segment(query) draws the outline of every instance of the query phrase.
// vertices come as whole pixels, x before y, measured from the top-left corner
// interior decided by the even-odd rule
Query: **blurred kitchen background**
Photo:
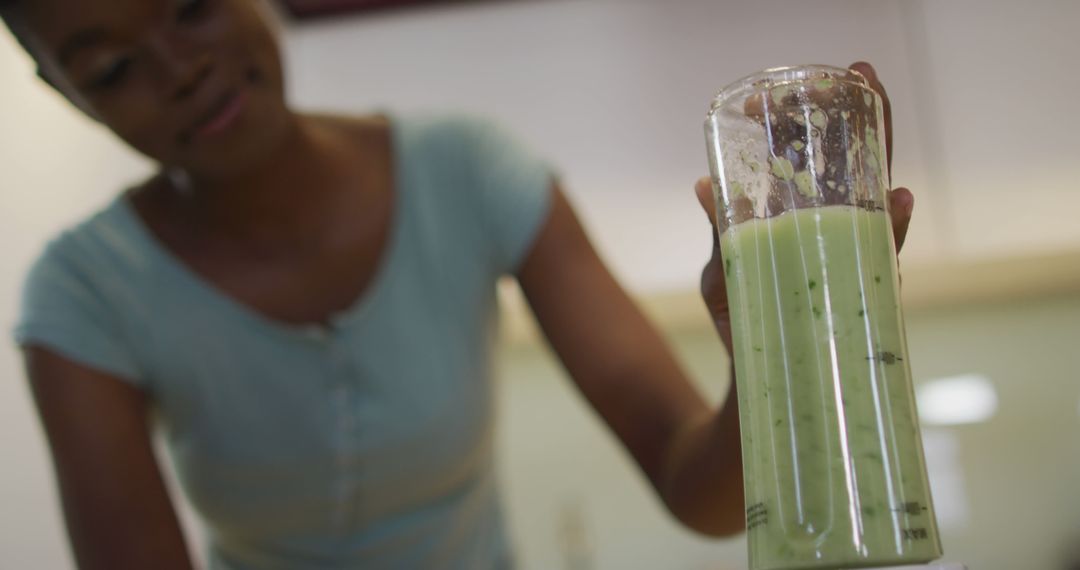
[[[1080,556],[1080,181],[1080,70],[1080,3],[1075,0],[755,0],[493,0],[443,3],[298,21],[284,18],[281,23],[293,99],[302,108],[348,112],[468,112],[495,118],[554,162],[602,253],[663,329],[702,389],[718,400],[727,383],[728,363],[695,291],[698,275],[710,249],[709,227],[692,194],[692,182],[706,172],[702,123],[710,96],[724,84],[761,68],[802,63],[873,62],[892,96],[895,128],[894,183],[914,189],[918,205],[902,260],[908,332],[932,482],[948,561],[966,562],[972,570],[1064,570]],[[506,312],[499,362],[501,468],[514,537],[523,570],[718,570],[746,568],[745,537],[713,542],[684,531],[667,516],[632,465],[574,391],[530,323],[512,283],[503,288]],[[36,80],[30,63],[6,34],[0,34],[0,232],[0,324],[11,329],[24,272],[50,236],[94,210],[150,168]],[[72,568],[46,451],[13,344],[1,342],[0,355],[0,570]],[[202,540],[189,512],[184,511],[194,549]]]

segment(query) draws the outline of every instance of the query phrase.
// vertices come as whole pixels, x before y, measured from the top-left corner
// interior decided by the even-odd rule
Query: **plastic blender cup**
[[[715,97],[706,122],[707,141],[732,321],[743,450],[750,562],[753,570],[812,568],[857,568],[919,563],[939,558],[942,552],[929,489],[912,387],[900,304],[898,274],[886,192],[889,186],[881,99],[858,72],[823,65],[771,69],[730,84]]]

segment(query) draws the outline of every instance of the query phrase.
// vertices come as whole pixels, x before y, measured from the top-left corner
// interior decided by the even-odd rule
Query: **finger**
[[[707,177],[702,177],[695,184],[695,194],[700,204],[705,211],[711,224],[716,225],[715,203],[713,197],[711,180]]]
[[[894,236],[897,252],[900,251],[905,241],[911,219],[914,203],[914,196],[907,188],[897,188],[889,192],[890,211]]]
[[[891,104],[885,89],[878,77],[876,71],[868,62],[860,61],[849,66],[849,69],[857,72],[866,78],[872,89],[877,92],[882,101],[882,110],[884,121],[886,144],[887,164],[891,174],[892,151],[893,149],[892,140],[892,131]]]
[[[712,183],[709,177],[702,177],[695,184],[695,194],[700,204],[705,211],[711,225],[711,232],[714,249],[719,246],[719,237],[717,231],[716,212],[716,208],[712,190]]]

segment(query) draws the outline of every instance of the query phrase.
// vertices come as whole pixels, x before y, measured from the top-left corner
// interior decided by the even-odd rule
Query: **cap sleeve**
[[[533,151],[492,121],[477,121],[472,128],[472,141],[475,188],[481,216],[488,238],[488,248],[496,269],[501,274],[513,274],[523,261],[546,220],[550,206],[552,189],[555,179],[552,168]]]
[[[50,245],[34,264],[24,284],[19,319],[14,331],[16,343],[25,346],[41,346],[83,365],[115,376],[141,388],[142,376],[129,347],[118,312],[110,307],[107,280],[111,277],[96,272],[92,273],[80,265],[77,247],[71,240],[61,238]]]

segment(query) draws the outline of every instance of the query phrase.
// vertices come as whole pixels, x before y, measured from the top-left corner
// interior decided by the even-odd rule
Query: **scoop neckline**
[[[279,334],[315,340],[321,340],[355,322],[369,312],[371,307],[386,288],[392,274],[399,263],[408,215],[408,184],[404,177],[403,159],[404,149],[401,129],[396,118],[387,113],[380,113],[387,121],[390,133],[392,179],[391,190],[393,203],[388,237],[372,278],[367,285],[346,308],[330,315],[325,323],[293,323],[270,316],[225,292],[211,281],[200,275],[172,252],[159,240],[136,212],[127,192],[117,197],[114,205],[126,222],[134,231],[143,247],[158,266],[188,285],[203,298],[245,321]]]

